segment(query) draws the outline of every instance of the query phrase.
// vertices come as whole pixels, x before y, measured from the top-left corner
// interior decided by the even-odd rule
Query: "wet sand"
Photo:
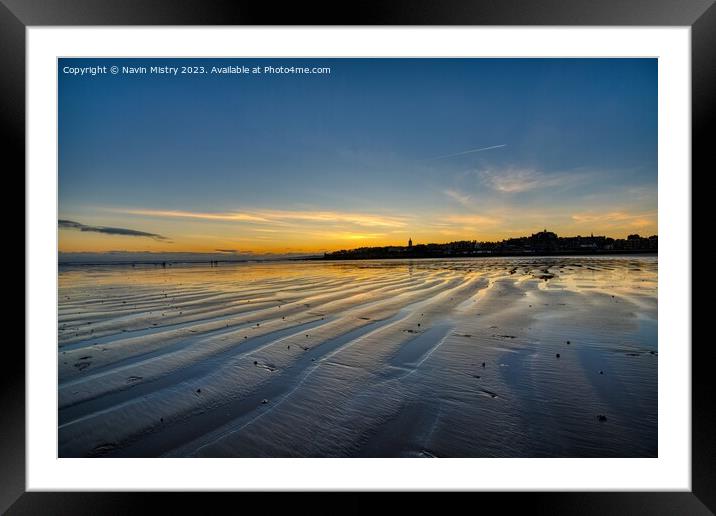
[[[60,266],[59,284],[58,359],[58,436],[60,457],[158,457],[163,456],[248,457],[657,457],[657,257],[624,256],[312,262],[286,262],[207,265],[137,266]]]

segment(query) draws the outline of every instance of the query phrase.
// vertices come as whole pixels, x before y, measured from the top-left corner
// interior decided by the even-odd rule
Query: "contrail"
[[[506,144],[502,144],[500,145],[496,145],[482,148],[474,149],[469,150],[451,154],[439,156],[431,158],[427,158],[424,160],[434,160],[441,159],[458,156],[473,153],[494,149],[499,148],[506,147]]]

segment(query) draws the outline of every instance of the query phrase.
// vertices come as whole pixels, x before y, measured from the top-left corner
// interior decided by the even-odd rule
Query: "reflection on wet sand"
[[[652,457],[657,455],[657,258],[624,256],[331,262],[274,262],[207,265],[61,267],[59,281],[58,362],[59,376],[59,456],[244,456],[529,457]]]

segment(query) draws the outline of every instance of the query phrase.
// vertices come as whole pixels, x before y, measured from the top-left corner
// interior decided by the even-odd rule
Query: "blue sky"
[[[410,235],[416,241],[485,240],[528,234],[546,227],[562,234],[656,234],[657,182],[657,60],[650,59],[61,59],[59,65],[59,217],[91,227],[114,227],[163,236],[154,238],[65,227],[60,233],[61,251],[147,250],[182,251],[296,252],[403,243]],[[139,75],[112,74],[76,76],[62,73],[63,66],[143,66],[330,66],[331,74]]]

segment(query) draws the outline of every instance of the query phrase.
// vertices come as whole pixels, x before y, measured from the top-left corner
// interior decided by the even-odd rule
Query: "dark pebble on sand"
[[[599,373],[601,375],[605,374],[604,373],[603,370],[600,370]]]
[[[258,365],[258,362],[256,361],[254,361],[254,365]]]
[[[607,421],[607,417],[604,415],[601,414],[597,416],[598,421],[601,422],[605,422]]]
[[[570,345],[571,343],[568,339],[566,342],[567,345]]]
[[[196,391],[197,393],[201,393],[201,389],[197,389]]]
[[[556,358],[560,358],[560,354],[558,352],[556,355]]]
[[[484,362],[482,362],[482,366],[483,368],[486,367],[486,363]]]

